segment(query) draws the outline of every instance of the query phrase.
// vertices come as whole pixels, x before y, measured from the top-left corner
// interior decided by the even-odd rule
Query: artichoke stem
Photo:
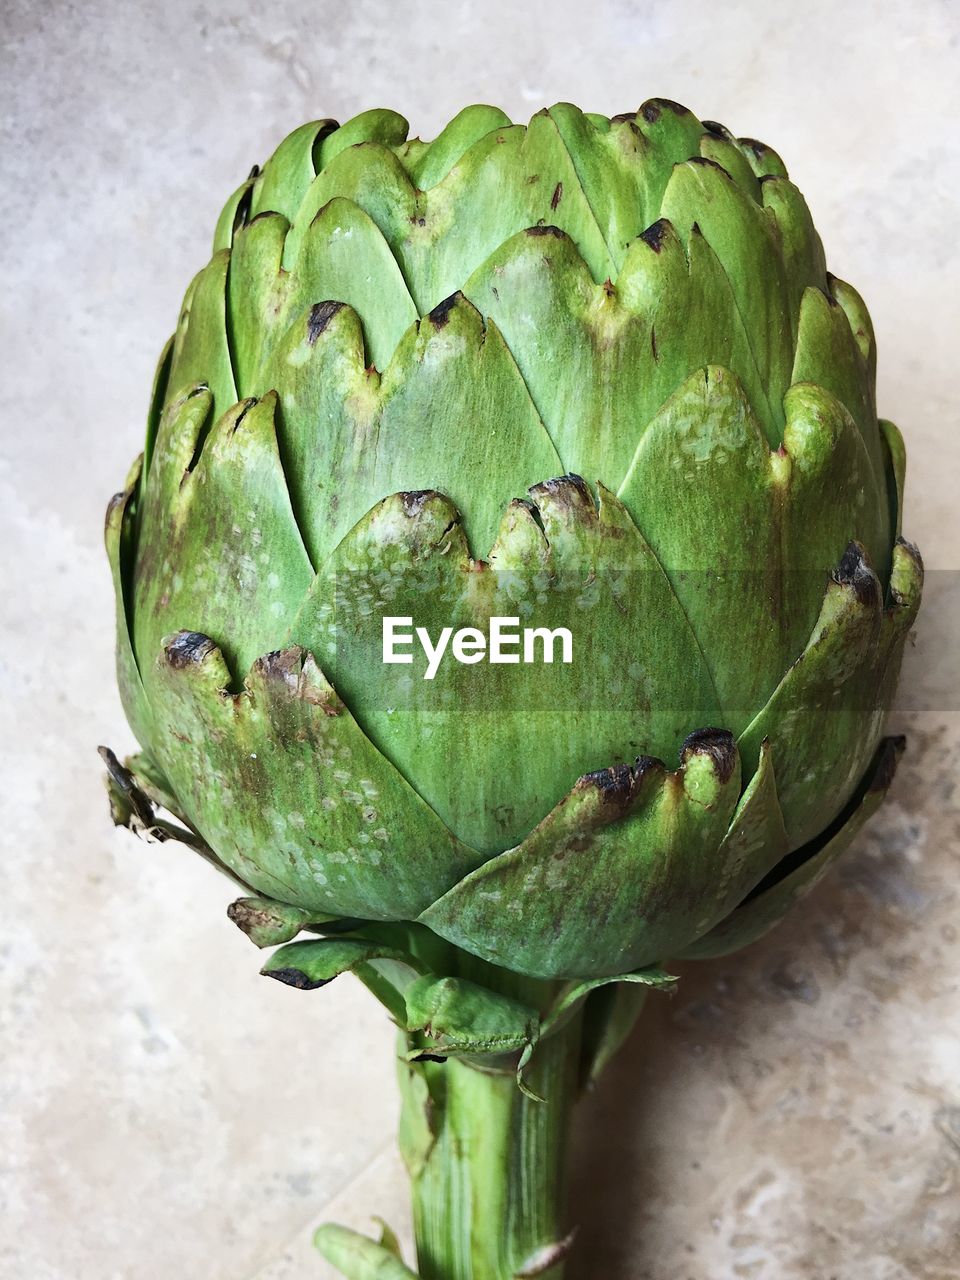
[[[578,1016],[539,1045],[524,1078],[542,1102],[520,1092],[513,1071],[492,1072],[452,1058],[444,1062],[401,1062],[401,1146],[412,1183],[414,1224],[420,1280],[506,1280],[535,1275],[544,1280],[560,1280],[570,1240],[563,1222],[565,1169],[570,1116],[577,1091],[582,1019]]]

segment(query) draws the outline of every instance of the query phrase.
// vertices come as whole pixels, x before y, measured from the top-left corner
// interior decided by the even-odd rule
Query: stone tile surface
[[[309,1245],[311,1224],[330,1216],[364,1228],[374,1212],[408,1232],[402,1172],[393,1152],[392,1030],[359,985],[346,980],[308,998],[257,979],[257,956],[223,916],[231,888],[181,848],[144,846],[109,828],[95,743],[133,747],[112,683],[112,597],[99,537],[103,506],[138,449],[152,368],[189,278],[203,261],[223,195],[300,120],[391,104],[427,137],[467,101],[494,100],[519,119],[559,98],[613,113],[660,93],[777,146],[810,202],[834,269],[867,297],[880,338],[880,411],[901,423],[912,451],[906,525],[933,571],[897,717],[912,743],[890,801],[840,867],[777,933],[738,957],[685,971],[677,997],[656,1003],[579,1117],[573,1215],[584,1223],[570,1280],[949,1280],[960,1276],[960,949],[958,945],[960,704],[956,653],[960,455],[954,382],[958,343],[960,159],[956,133],[960,13],[947,1],[826,3],[578,3],[300,4],[5,1],[2,25],[3,321],[4,393],[0,402],[0,750],[3,754],[3,922],[0,934],[0,1273],[14,1280],[235,1280],[330,1276]]]

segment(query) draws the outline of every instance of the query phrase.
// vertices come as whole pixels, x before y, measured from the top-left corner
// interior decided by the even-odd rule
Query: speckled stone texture
[[[957,363],[960,12],[944,0],[868,3],[598,3],[354,4],[44,3],[7,0],[3,12],[3,391],[0,436],[0,722],[3,726],[3,921],[0,933],[0,1274],[13,1280],[322,1279],[333,1274],[310,1248],[310,1226],[329,1216],[366,1229],[379,1212],[409,1237],[402,1170],[395,1154],[391,1030],[381,1009],[349,978],[311,996],[259,980],[257,954],[224,916],[232,888],[182,848],[146,846],[110,828],[95,744],[132,749],[112,680],[112,592],[100,540],[102,509],[138,448],[153,365],[191,273],[204,261],[221,200],[291,127],[317,114],[345,118],[370,105],[395,106],[427,137],[467,101],[495,101],[519,119],[559,98],[612,114],[661,93],[776,146],[811,204],[832,268],[863,291],[878,329],[880,410],[900,423],[910,448],[906,526],[932,570],[895,724],[911,737],[891,798],[841,865],[775,934],[734,959],[685,969],[677,997],[659,999],[579,1116],[572,1217],[583,1222],[569,1280],[945,1280],[960,1276],[960,1027],[958,888],[960,722]]]

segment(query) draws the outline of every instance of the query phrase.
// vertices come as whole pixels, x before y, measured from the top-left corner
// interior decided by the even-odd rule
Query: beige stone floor
[[[840,867],[779,932],[739,957],[685,972],[678,996],[658,1002],[580,1115],[573,1215],[583,1223],[570,1280],[944,1280],[960,1276],[960,1063],[958,586],[960,199],[960,10],[948,1],[717,5],[714,0],[394,5],[380,2],[4,2],[0,15],[3,385],[0,397],[0,708],[3,758],[0,939],[0,1274],[13,1280],[288,1280],[331,1275],[309,1246],[311,1224],[329,1215],[363,1227],[376,1212],[406,1230],[403,1179],[393,1145],[392,1035],[381,1010],[349,978],[309,997],[257,979],[257,955],[223,915],[231,888],[181,849],[148,847],[109,827],[95,744],[133,747],[112,684],[111,591],[100,541],[102,508],[139,447],[149,378],[190,274],[203,262],[220,200],[290,127],[309,117],[392,104],[426,137],[465,102],[495,100],[521,119],[557,98],[613,113],[660,93],[777,146],[809,199],[835,269],[866,294],[880,335],[880,408],[903,426],[912,453],[906,526],[933,572],[896,720],[912,742],[889,803]]]

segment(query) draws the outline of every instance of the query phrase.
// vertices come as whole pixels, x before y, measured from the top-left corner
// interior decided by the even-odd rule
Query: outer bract
[[[661,99],[611,120],[561,104],[518,127],[493,107],[467,107],[431,144],[407,139],[407,122],[388,110],[298,128],[230,199],[217,226],[212,259],[191,284],[156,380],[144,459],[110,509],[107,535],[118,591],[120,678],[128,715],[165,800],[255,892],[322,918],[418,921],[465,950],[528,975],[582,977],[619,973],[671,955],[729,949],[767,925],[853,833],[891,773],[880,736],[921,587],[919,557],[898,535],[904,452],[896,429],[875,416],[873,331],[857,292],[830,275],[806,205],[774,152]],[[574,632],[571,664],[443,664],[430,682],[419,667],[382,664],[380,623],[385,612],[437,630],[485,625],[497,614]]]

